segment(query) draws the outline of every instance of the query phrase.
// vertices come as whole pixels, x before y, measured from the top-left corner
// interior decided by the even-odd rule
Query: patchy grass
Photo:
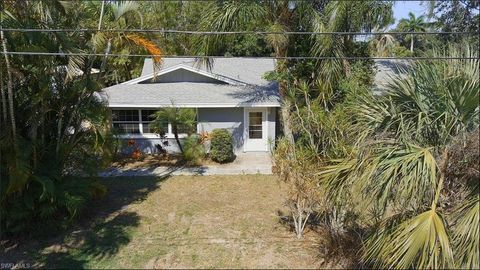
[[[323,259],[319,257],[318,234],[312,231],[308,231],[304,239],[298,240],[285,224],[280,223],[279,213],[286,210],[282,208],[283,189],[274,176],[249,175],[237,176],[182,176],[167,178],[138,177],[134,178],[110,178],[103,180],[110,190],[107,196],[91,205],[86,213],[74,228],[58,236],[32,241],[20,240],[15,243],[11,240],[2,242],[2,262],[11,262],[33,267],[54,268],[314,268],[332,266],[322,264]]]

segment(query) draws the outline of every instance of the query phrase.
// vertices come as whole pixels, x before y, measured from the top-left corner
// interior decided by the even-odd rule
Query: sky
[[[406,18],[408,17],[408,13],[410,12],[414,13],[417,17],[427,13],[427,7],[424,5],[426,4],[422,5],[419,3],[422,1],[396,1],[394,5],[394,10],[395,24],[391,26],[393,28],[397,25],[398,21],[402,18]]]

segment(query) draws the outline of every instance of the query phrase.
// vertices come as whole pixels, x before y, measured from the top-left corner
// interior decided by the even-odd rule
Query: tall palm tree
[[[456,154],[452,145],[456,140],[460,140],[462,147],[470,136],[478,141],[479,101],[480,88],[478,52],[466,47],[450,49],[449,57],[471,57],[475,60],[420,62],[413,64],[408,75],[394,78],[384,96],[359,98],[359,103],[352,107],[356,114],[354,128],[356,138],[360,138],[352,154],[340,162],[325,167],[321,174],[326,188],[332,198],[346,198],[346,194],[362,192],[365,204],[382,210],[381,215],[382,222],[374,226],[374,232],[366,242],[363,258],[377,267],[412,268],[479,268],[479,218],[478,175],[459,179],[458,174],[448,173],[456,162],[452,156]],[[448,194],[459,193],[465,190],[462,196],[453,198]],[[434,52],[433,57],[446,56]]]
[[[425,21],[425,16],[421,16],[417,17],[411,12],[409,12],[408,17],[409,15],[408,19],[404,18],[399,21],[398,28],[403,31],[410,32],[425,32],[427,29],[429,24]],[[410,50],[413,54],[414,49],[415,37],[412,33],[412,35],[409,35],[410,39]]]
[[[12,138],[15,146],[16,144],[16,126],[14,108],[14,103],[13,84],[12,71],[8,54],[7,53],[7,41],[3,31],[0,31],[0,37],[2,44],[2,49],[4,54],[4,58],[7,75],[7,87],[8,103],[10,115],[12,134]]]
[[[101,65],[99,76],[106,67],[108,55],[113,50],[117,50],[125,52],[125,50],[129,51],[143,49],[154,56],[155,71],[161,63],[161,55],[163,54],[163,50],[152,41],[144,36],[137,34],[120,33],[114,32],[106,32],[98,31],[92,38],[95,49],[100,50],[102,49],[106,52]],[[108,6],[105,6],[105,2],[102,3],[98,25],[99,30],[101,28],[102,22],[108,29],[124,29],[133,28],[137,26],[143,27],[143,17],[139,10],[139,4],[134,1],[116,1],[114,2],[108,2]],[[130,79],[130,68],[126,66],[127,79]],[[107,19],[104,23],[104,15]]]
[[[378,25],[383,25],[391,20],[391,3],[380,1],[331,1],[325,6],[316,1],[274,0],[259,1],[241,0],[228,0],[208,3],[207,10],[200,24],[200,28],[210,31],[232,31],[245,29],[254,22],[262,28],[254,30],[275,32],[294,31],[325,31],[341,29],[345,31],[352,31],[352,29],[360,29],[365,30]],[[273,49],[275,57],[286,57],[294,48],[295,41],[292,37],[282,34],[268,34],[265,39]],[[313,43],[311,54],[315,56],[342,56],[338,49],[339,44],[332,42],[332,37],[318,36],[312,39]],[[217,55],[227,38],[220,35],[207,35],[200,38],[197,43],[197,54],[210,55]],[[286,137],[293,141],[293,136],[289,121],[290,117],[290,103],[287,98],[287,84],[283,81],[279,81],[279,87],[280,95],[283,101],[281,111],[283,130]],[[342,71],[342,66],[339,70],[336,64],[341,61],[324,62],[325,71],[319,71],[326,73],[330,71],[337,74]],[[282,58],[276,61],[276,72],[284,73],[290,63]],[[325,76],[332,86],[339,75]],[[350,42],[353,37],[346,37],[345,42]],[[330,29],[329,25],[339,26]],[[212,64],[207,60],[207,65]]]

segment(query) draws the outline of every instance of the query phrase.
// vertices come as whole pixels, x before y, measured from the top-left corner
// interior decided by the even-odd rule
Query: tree
[[[233,0],[229,1],[213,2],[208,4],[207,11],[202,18],[200,29],[212,31],[232,31],[246,29],[253,24],[256,30],[276,32],[293,31],[327,31],[331,29],[343,29],[347,31],[358,28],[363,30],[377,25],[381,25],[391,21],[391,3],[386,3],[382,1],[298,1],[278,0],[260,1]],[[312,46],[302,46],[312,48],[311,56],[340,56],[337,51],[330,38],[318,37],[311,39],[307,38],[303,39],[281,34],[270,34],[265,37],[267,42],[273,49],[275,57],[285,57],[291,54],[295,54],[296,46],[299,39]],[[204,55],[215,55],[219,53],[229,39],[225,36],[215,35],[204,35],[197,40],[197,53]],[[287,97],[287,86],[285,81],[279,80],[280,95],[283,101],[281,111],[283,130],[286,137],[293,141],[292,129],[290,125],[290,102]],[[330,76],[333,71],[337,73],[338,69],[326,69],[330,65],[325,63],[319,71],[329,75],[323,77],[329,80],[329,84],[333,85],[340,75]],[[279,58],[276,62],[276,72],[281,74],[287,72],[290,62]],[[346,36],[344,40],[350,44],[352,38]],[[327,28],[326,25],[335,25],[335,28]]]
[[[408,16],[410,17],[407,19],[404,18],[400,20],[397,28],[401,30],[401,31],[410,32],[425,32],[427,29],[429,25],[425,20],[425,16],[421,16],[417,17],[411,12],[409,12]],[[416,35],[413,34],[409,35],[410,39],[410,51],[413,53],[414,50],[415,36]]]
[[[87,201],[103,189],[102,185],[92,179],[86,178],[79,181],[72,174],[96,175],[98,169],[108,157],[106,147],[109,135],[106,126],[106,107],[94,94],[101,86],[91,79],[90,72],[91,63],[84,57],[73,56],[45,57],[23,55],[17,56],[1,57],[1,67],[8,65],[9,70],[1,69],[1,87],[8,84],[13,96],[9,98],[11,103],[9,118],[15,117],[16,135],[2,125],[0,141],[0,150],[2,157],[0,161],[0,216],[0,230],[2,235],[22,232],[41,223],[43,227],[53,229],[69,223],[77,216]],[[75,2],[66,3],[62,1],[6,1],[1,12],[2,26],[10,28],[34,28],[77,27],[77,12],[82,13],[83,3]],[[81,52],[91,49],[85,37],[75,34],[38,32],[34,33],[14,32],[3,32],[2,39],[10,51],[71,52]],[[2,108],[6,103],[2,94]],[[5,76],[8,71],[11,76]]]
[[[478,174],[467,173],[478,170],[478,163],[466,160],[463,166],[453,157],[458,156],[453,149],[463,149],[468,141],[478,144],[479,98],[480,89],[478,52],[465,45],[459,48],[451,48],[447,56],[433,51],[431,57],[473,57],[473,60],[438,61],[413,63],[407,76],[398,76],[389,84],[388,91],[381,97],[368,95],[358,98],[359,102],[352,106],[355,120],[352,130],[358,139],[350,155],[323,168],[321,182],[332,200],[336,198],[360,197],[365,208],[379,209],[380,222],[372,224],[372,233],[365,243],[363,259],[375,267],[416,268],[479,268],[479,251],[478,230],[479,223]]]
[[[113,50],[124,54],[128,54],[135,51],[144,50],[153,55],[155,71],[161,64],[161,57],[163,50],[152,41],[143,35],[118,32],[110,32],[98,31],[92,38],[92,43],[97,51],[103,50],[105,53],[100,69],[99,77],[107,65],[108,54]],[[108,3],[108,7],[104,7],[104,2],[102,2],[102,9],[107,9],[105,12],[101,11],[100,20],[107,19],[103,23],[106,28],[111,29],[126,29],[138,27],[143,28],[143,16],[139,11],[140,5],[134,1],[114,1]],[[132,68],[130,65],[131,59],[126,59],[117,58],[111,61],[114,63],[113,71],[107,77],[111,77],[112,82],[107,81],[107,85],[111,83],[118,83],[125,80],[130,80],[132,75],[131,72]],[[100,28],[102,21],[99,21]]]
[[[179,129],[182,128],[190,135],[196,128],[196,113],[195,109],[187,108],[170,107],[166,107],[158,110],[155,114],[155,118],[151,125],[154,131],[159,134],[166,133],[165,128],[165,124],[168,123],[171,125],[174,136],[180,151],[183,155],[183,148],[179,138]]]

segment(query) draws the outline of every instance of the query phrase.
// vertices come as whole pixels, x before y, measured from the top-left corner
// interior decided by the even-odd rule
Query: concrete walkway
[[[272,174],[272,165],[270,153],[260,152],[251,152],[238,154],[236,158],[233,162],[225,164],[218,164],[193,167],[187,167],[183,166],[177,167],[169,167],[163,166],[138,169],[126,169],[112,168],[100,173],[100,177],[134,176],[156,176],[179,175],[230,175],[253,174],[265,174],[267,175]]]

